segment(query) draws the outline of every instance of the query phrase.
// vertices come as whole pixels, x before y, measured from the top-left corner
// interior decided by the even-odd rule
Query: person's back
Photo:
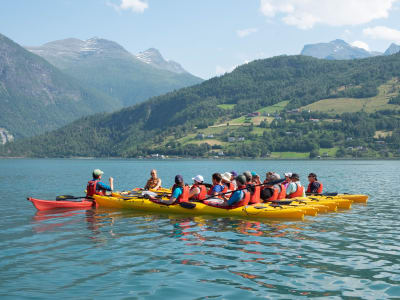
[[[93,195],[104,195],[106,191],[112,191],[113,189],[113,179],[111,176],[109,179],[110,186],[105,184],[100,181],[102,176],[105,173],[99,169],[95,169],[92,174],[93,179],[89,181],[88,182],[86,190],[86,196],[89,197],[93,197]]]
[[[289,184],[286,189],[286,193],[288,198],[303,197],[305,197],[305,192],[304,188],[301,184],[299,180],[299,175],[295,173],[294,172],[290,178],[291,182]]]
[[[209,197],[210,196],[214,196],[219,197],[223,191],[224,187],[221,183],[222,179],[222,177],[220,173],[214,173],[212,176],[212,181],[213,185],[208,192]]]

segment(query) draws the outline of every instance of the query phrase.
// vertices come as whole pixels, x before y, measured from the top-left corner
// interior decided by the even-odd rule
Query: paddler
[[[314,173],[310,173],[308,176],[309,184],[307,189],[307,193],[316,194],[322,194],[323,190],[323,185],[319,180],[318,182],[317,175]]]
[[[152,169],[150,173],[151,177],[150,178],[147,182],[144,188],[145,190],[149,190],[151,189],[156,190],[161,187],[162,182],[160,178],[158,178],[157,173],[158,172],[154,169]]]
[[[207,195],[207,190],[205,185],[203,184],[204,180],[203,176],[202,175],[198,175],[191,179],[194,181],[194,182],[191,188],[190,189],[189,196],[189,200],[192,201],[201,201],[205,199]]]
[[[109,185],[104,184],[100,181],[102,176],[105,173],[99,169],[95,169],[94,171],[93,169],[92,175],[93,179],[88,182],[86,190],[86,195],[87,197],[91,197],[96,194],[99,195],[104,195],[106,191],[113,191],[113,179],[111,176],[109,179]]]
[[[208,192],[209,197],[210,196],[214,196],[218,197],[223,191],[224,188],[222,184],[221,185],[222,177],[220,173],[214,173],[212,176],[212,186]]]
[[[244,205],[243,201],[245,200],[247,194],[249,193],[246,188],[246,178],[244,175],[241,175],[237,176],[236,181],[238,185],[238,189],[233,192],[232,193],[228,200],[224,199],[217,199],[215,198],[207,200],[204,201],[205,204],[210,204],[214,206],[225,207],[240,206]],[[247,195],[248,197],[249,199],[249,195]],[[248,198],[247,201],[249,200]]]
[[[299,175],[297,173],[293,173],[290,178],[290,182],[286,189],[286,192],[287,198],[304,197],[305,197],[305,190],[303,186],[301,184],[299,179]]]
[[[189,192],[189,187],[185,186],[183,178],[181,175],[176,175],[175,178],[175,183],[171,189],[172,190],[172,194],[169,200],[163,200],[161,199],[157,200],[157,202],[169,205],[172,204],[183,202],[188,202]]]

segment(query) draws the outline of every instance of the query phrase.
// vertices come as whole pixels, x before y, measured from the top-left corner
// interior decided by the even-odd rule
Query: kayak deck
[[[68,201],[44,200],[30,197],[26,199],[32,202],[32,203],[38,211],[39,210],[48,210],[62,208],[73,208],[90,209],[93,205],[93,200],[89,199],[83,199],[80,201]]]
[[[120,209],[131,209],[139,211],[156,212],[181,214],[200,215],[226,216],[250,218],[265,219],[287,219],[304,220],[304,210],[294,207],[288,207],[278,206],[274,207],[267,205],[258,205],[246,206],[230,209],[220,208],[211,206],[196,202],[193,208],[185,208],[179,205],[167,205],[156,203],[144,198],[131,198],[127,199],[108,196],[103,196],[95,195],[94,197],[96,202],[99,207],[115,208]]]

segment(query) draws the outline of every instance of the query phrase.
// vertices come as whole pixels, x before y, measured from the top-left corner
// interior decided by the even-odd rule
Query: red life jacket
[[[92,197],[94,195],[104,195],[104,192],[102,191],[97,191],[96,186],[97,188],[97,183],[101,181],[98,179],[93,179],[95,180],[90,180],[87,185],[86,192],[86,197]]]
[[[292,192],[289,196],[288,194],[288,198],[302,197],[303,195],[304,187],[299,185],[300,184],[296,183],[297,189],[293,194]]]
[[[228,191],[228,186],[225,184],[222,185],[223,187],[222,193],[227,193]]]
[[[241,191],[244,193],[244,196],[242,200],[238,202],[231,206],[231,208],[235,208],[248,205],[250,200],[250,192],[245,189]],[[243,188],[246,186],[241,186],[243,187],[239,187],[239,188]]]
[[[322,194],[323,190],[323,186],[322,182],[317,181],[315,182],[318,182],[320,185],[317,191],[318,194]],[[307,189],[307,193],[311,193],[311,184],[310,182]]]
[[[182,194],[177,198],[177,202],[175,203],[189,202],[189,186],[184,185],[186,186],[182,187]]]
[[[235,190],[235,186],[233,182],[230,182],[229,185],[229,190],[231,191]]]
[[[282,183],[279,185],[281,190],[277,197],[277,200],[285,199],[286,197],[286,188],[284,184]]]
[[[271,197],[266,200],[268,201],[274,201],[278,200],[279,190],[279,188],[278,187],[274,185],[272,188],[273,192],[272,196]]]
[[[250,201],[248,201],[252,204],[256,204],[261,202],[260,195],[260,190],[261,192],[260,186],[254,186],[254,193],[250,195]]]
[[[199,184],[195,184],[191,187],[190,191],[191,190],[197,187],[198,188],[200,189],[200,193],[196,195],[191,198],[193,200],[203,200],[205,199],[207,194],[207,190],[205,186],[206,185]]]

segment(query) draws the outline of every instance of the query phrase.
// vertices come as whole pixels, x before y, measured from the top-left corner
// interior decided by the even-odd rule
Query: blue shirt
[[[243,191],[239,190],[238,190],[234,192],[233,192],[227,203],[230,206],[242,200],[244,196],[244,195]]]
[[[213,195],[215,193],[221,193],[223,191],[224,187],[221,185],[215,185],[212,190]]]
[[[102,190],[111,191],[111,187],[110,186],[99,181],[98,183],[97,181],[96,188],[97,191]],[[95,180],[97,179],[92,179]]]
[[[178,198],[183,192],[183,191],[182,187],[176,187],[173,192],[171,198],[173,198],[178,199]]]

